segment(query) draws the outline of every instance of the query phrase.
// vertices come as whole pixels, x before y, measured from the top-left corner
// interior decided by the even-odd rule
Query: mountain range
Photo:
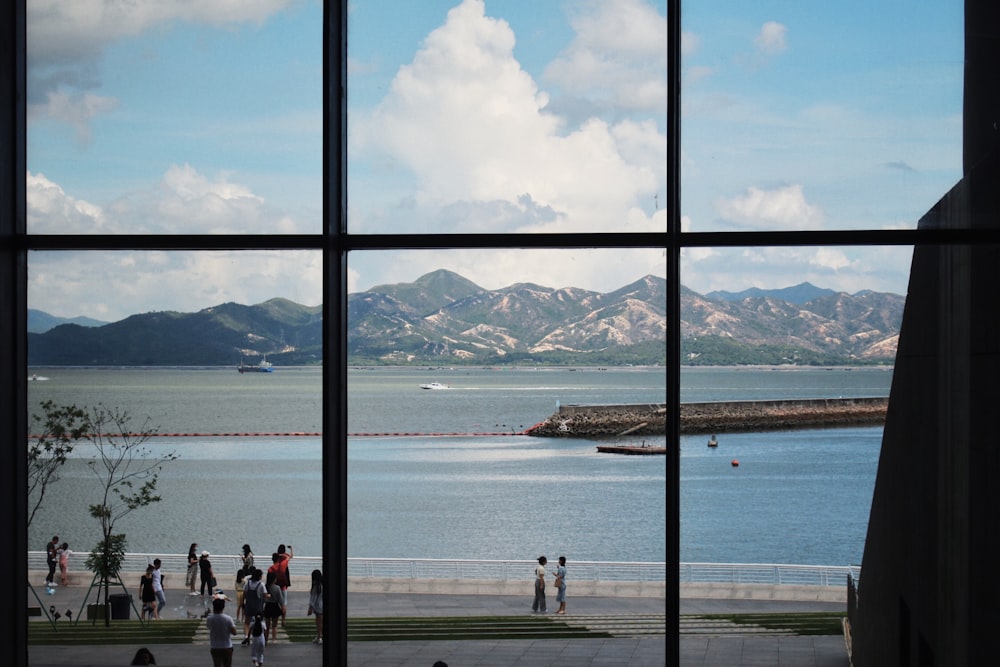
[[[408,283],[380,285],[348,296],[348,354],[351,364],[543,364],[608,365],[665,363],[666,281],[649,275],[607,294],[568,286],[556,289],[525,282],[490,291],[448,270],[437,270]],[[819,364],[892,363],[905,299],[900,295],[864,291],[853,295],[803,284],[791,288],[703,294],[681,288],[682,355],[684,364]],[[40,365],[235,365],[241,360],[254,363],[264,355],[276,366],[313,364],[322,362],[322,308],[276,298],[253,306],[225,303],[193,313],[155,312],[133,315],[118,322],[93,326],[65,322],[43,332],[29,332],[29,364]]]

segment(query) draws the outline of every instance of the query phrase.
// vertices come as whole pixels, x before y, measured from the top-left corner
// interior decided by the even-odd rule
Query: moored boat
[[[641,444],[625,445],[597,445],[597,451],[600,453],[609,453],[631,455],[665,455],[667,451],[666,447],[652,446],[642,442]]]

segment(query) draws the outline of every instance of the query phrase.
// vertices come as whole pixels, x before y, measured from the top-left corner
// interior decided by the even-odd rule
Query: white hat
[[[202,556],[206,557],[210,556],[210,554],[207,550],[203,550],[201,554]]]

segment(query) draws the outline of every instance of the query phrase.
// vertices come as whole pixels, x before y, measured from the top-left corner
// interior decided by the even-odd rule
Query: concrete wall
[[[914,252],[910,280],[864,552],[858,604],[850,615],[855,665],[993,665],[998,649],[995,633],[1000,624],[1000,581],[996,568],[1000,545],[998,514],[1000,510],[1000,449],[997,445],[995,417],[1000,394],[1000,277],[1000,245],[983,243],[950,247],[920,246]],[[1000,222],[1000,160],[994,150],[919,222],[922,229],[996,229]]]

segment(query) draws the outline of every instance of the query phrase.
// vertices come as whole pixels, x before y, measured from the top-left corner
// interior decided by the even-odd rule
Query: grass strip
[[[548,638],[610,638],[610,633],[597,632],[581,627],[575,627],[552,619],[516,617],[400,617],[348,619],[348,641],[398,641],[491,640]]]
[[[28,624],[28,645],[106,645],[140,643],[175,644],[192,643],[201,622],[197,620],[186,620],[164,620],[142,624],[138,620],[132,621],[124,620],[112,621],[110,627],[105,627],[104,622],[57,623],[54,629],[51,623],[33,622]]]
[[[305,618],[286,618],[285,631],[290,642],[302,642],[306,643],[311,642],[316,635],[315,619],[311,617]]]
[[[843,633],[842,621],[846,616],[846,612],[791,612],[788,613],[730,614],[684,615],[683,619],[702,619],[712,621],[727,621],[737,625],[753,626],[770,630],[786,630],[800,636],[839,635]]]

